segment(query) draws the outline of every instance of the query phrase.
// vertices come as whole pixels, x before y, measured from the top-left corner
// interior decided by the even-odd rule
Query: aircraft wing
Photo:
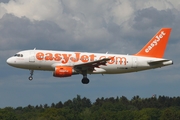
[[[103,59],[94,61],[85,63],[78,64],[74,65],[74,69],[79,73],[82,73],[82,71],[87,70],[87,72],[92,72],[96,69],[93,68],[96,68],[94,67],[99,68],[100,65],[106,65],[107,61],[111,60],[111,58],[105,58]]]

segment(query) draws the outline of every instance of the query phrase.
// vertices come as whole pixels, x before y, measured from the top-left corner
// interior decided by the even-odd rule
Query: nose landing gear
[[[30,81],[34,79],[33,78],[31,75],[29,78]]]
[[[30,81],[33,80],[33,76],[32,78],[34,70],[30,70],[30,75],[29,79]]]

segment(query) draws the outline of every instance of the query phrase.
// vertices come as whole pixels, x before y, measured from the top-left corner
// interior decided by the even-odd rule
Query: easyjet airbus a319
[[[33,80],[33,74],[34,70],[42,70],[53,71],[53,76],[56,77],[69,77],[76,74],[82,74],[83,78],[82,77],[82,82],[83,84],[87,84],[89,83],[89,79],[87,78],[87,74],[118,74],[125,73],[134,72],[151,69],[158,68],[169,65],[173,64],[172,60],[165,59],[163,58],[167,43],[168,43],[169,35],[170,37],[171,28],[162,28],[139,52],[133,55],[111,54],[94,53],[78,52],[59,51],[41,50],[27,50],[21,51],[17,53],[13,56],[8,59],[7,58],[7,63],[12,66],[15,67],[25,69],[29,69],[30,71],[30,75],[29,80]]]

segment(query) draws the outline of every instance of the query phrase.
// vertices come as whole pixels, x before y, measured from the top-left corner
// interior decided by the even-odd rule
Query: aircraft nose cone
[[[8,58],[6,62],[8,63],[6,64],[12,65],[13,63],[12,59],[10,58]]]

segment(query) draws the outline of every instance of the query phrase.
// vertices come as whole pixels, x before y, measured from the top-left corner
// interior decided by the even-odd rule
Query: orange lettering
[[[51,53],[46,53],[45,56],[46,54],[45,60],[53,60],[53,54]]]
[[[90,61],[94,61],[94,58],[97,57],[93,54],[88,56],[90,57]]]
[[[53,56],[55,57],[54,59],[55,61],[59,61],[63,58],[59,57],[62,55],[57,53]]]
[[[45,55],[41,52],[40,52],[36,54],[36,58],[39,60],[43,60],[44,56]]]
[[[75,53],[76,57],[75,55],[75,59],[74,57],[71,57],[71,61],[74,62],[78,62],[80,57],[80,53]]]
[[[114,57],[110,57],[112,56],[108,57],[109,58],[111,59],[108,61],[108,64],[112,64],[116,61],[114,61]]]
[[[94,61],[96,57],[96,55],[92,54],[88,56],[89,55],[82,55],[81,57],[81,53],[74,53],[75,55],[76,56],[72,57],[71,58],[72,54],[66,54],[54,53],[56,54],[49,53],[45,53],[47,54],[40,52],[39,51],[36,55],[36,59],[39,60],[44,60],[49,61],[47,60],[52,61],[52,60],[57,61],[61,61],[63,65],[64,64],[65,64],[69,62],[70,59],[73,62],[78,62],[80,60],[83,62]],[[114,57],[108,56],[109,59],[110,57],[110,60],[106,62],[109,64],[118,64],[122,65],[122,64],[126,65],[127,63],[127,59],[124,57]],[[108,57],[105,56],[100,56],[99,60],[100,58],[100,60],[106,58]]]
[[[72,54],[62,54],[63,58],[62,63],[65,64],[69,61],[69,59]]]
[[[124,65],[126,65],[126,58],[124,57],[116,57],[116,65],[118,62],[118,58],[119,60],[120,66],[123,62],[124,60]]]
[[[80,59],[81,59],[82,62],[88,62],[89,57],[86,55],[82,55]]]

